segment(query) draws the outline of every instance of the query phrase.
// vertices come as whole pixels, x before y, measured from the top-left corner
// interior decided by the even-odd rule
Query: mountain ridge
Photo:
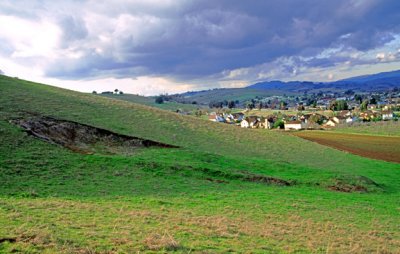
[[[324,82],[302,81],[290,81],[286,82],[277,80],[271,81],[266,81],[260,82],[250,85],[244,88],[253,89],[268,90],[273,89],[277,89],[298,91],[312,89],[324,89],[333,88],[337,89],[344,88],[343,86],[346,85],[346,89],[353,89],[363,91],[371,91],[375,90],[388,89],[394,87],[400,87],[400,70],[395,70],[397,71],[383,72],[374,74],[358,76],[353,77],[332,82]]]

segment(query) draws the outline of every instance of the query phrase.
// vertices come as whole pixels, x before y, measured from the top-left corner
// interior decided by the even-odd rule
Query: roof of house
[[[301,124],[301,121],[288,121],[284,124]]]
[[[236,116],[234,117],[238,116],[242,116],[245,114],[240,112],[238,113],[232,113],[232,116]]]
[[[244,119],[249,122],[254,122],[258,121],[258,117],[256,116],[249,116]]]

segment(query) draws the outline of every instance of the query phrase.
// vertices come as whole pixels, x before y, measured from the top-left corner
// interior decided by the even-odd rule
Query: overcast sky
[[[119,89],[127,92],[149,95],[167,92],[171,93],[219,87],[239,87],[265,80],[295,80],[328,81],[358,75],[400,69],[400,0],[394,0],[234,0],[208,1],[170,0],[94,1],[14,0],[0,0],[0,70],[8,75],[87,92]]]

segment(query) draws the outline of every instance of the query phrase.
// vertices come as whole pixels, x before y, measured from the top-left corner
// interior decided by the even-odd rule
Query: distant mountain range
[[[386,72],[369,75],[359,76],[341,80],[333,82],[321,82],[299,81],[292,81],[288,82],[278,81],[271,81],[261,82],[251,85],[245,88],[261,90],[282,90],[292,92],[297,92],[315,90],[345,90],[350,89],[358,91],[375,91],[385,89],[390,89],[394,87],[400,87],[400,70],[396,70],[398,71]]]

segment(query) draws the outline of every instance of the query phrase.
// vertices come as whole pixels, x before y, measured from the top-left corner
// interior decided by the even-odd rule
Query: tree
[[[118,91],[120,90],[116,89],[114,90],[115,94],[118,94]]]
[[[123,91],[119,91],[119,94],[122,95],[124,94]]]
[[[359,102],[361,104],[363,100],[363,99],[362,95],[356,94],[354,96],[354,100]]]
[[[287,103],[285,101],[281,101],[280,104],[280,109],[282,110],[286,110]]]
[[[338,102],[337,100],[337,110],[339,111],[344,110],[348,110],[348,106],[347,102],[343,100],[339,100]]]
[[[322,124],[324,119],[323,118],[321,115],[317,114],[313,115],[311,115],[309,119],[309,122],[313,122],[321,125]]]
[[[367,110],[368,106],[368,100],[365,100],[361,103],[360,108],[363,112],[364,111]]]
[[[311,104],[313,108],[316,108],[317,106],[317,102],[315,99],[312,104]]]
[[[209,108],[223,108],[223,102],[219,102],[213,101],[209,103]]]
[[[231,109],[235,107],[235,101],[229,101],[228,104],[228,108]]]
[[[347,90],[343,93],[346,95],[350,96],[354,94],[354,91],[350,89],[348,90]]]
[[[251,110],[254,109],[255,105],[254,106],[254,102],[247,102],[246,104],[246,108]]]
[[[164,103],[164,100],[162,96],[157,96],[155,100],[155,103],[160,104]]]
[[[303,104],[300,104],[297,109],[298,111],[302,111],[306,109],[305,108]]]
[[[335,111],[347,110],[348,109],[348,105],[346,101],[342,100],[334,100],[330,102],[329,109]]]
[[[93,92],[92,90],[92,94],[96,94],[98,93],[94,90]]]
[[[281,120],[277,120],[274,124],[273,126],[274,128],[283,129],[284,127],[284,122]]]

